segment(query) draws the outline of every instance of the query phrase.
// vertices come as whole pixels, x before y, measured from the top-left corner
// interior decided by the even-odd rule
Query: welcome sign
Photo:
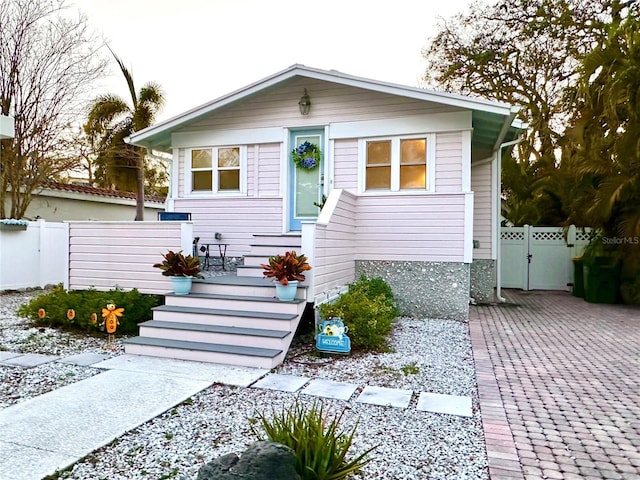
[[[351,343],[349,338],[346,334],[348,329],[340,318],[332,318],[321,323],[316,339],[316,346],[318,350],[330,353],[335,353],[348,354],[351,349]]]

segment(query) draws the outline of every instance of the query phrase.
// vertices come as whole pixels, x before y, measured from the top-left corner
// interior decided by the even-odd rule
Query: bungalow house
[[[295,64],[282,71],[130,136],[129,143],[172,154],[171,180],[167,210],[190,213],[195,237],[204,243],[225,243],[226,256],[245,259],[237,275],[261,277],[260,263],[267,255],[293,248],[307,255],[314,270],[308,272],[305,299],[309,302],[322,302],[362,274],[382,277],[391,284],[403,315],[466,320],[470,298],[480,302],[493,301],[496,284],[497,238],[499,226],[499,165],[502,149],[519,135],[515,108],[498,102],[388,83]],[[294,150],[307,152],[296,157]]]

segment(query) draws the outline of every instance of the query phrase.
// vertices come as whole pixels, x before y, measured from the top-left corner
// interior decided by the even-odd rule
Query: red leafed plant
[[[288,285],[289,281],[305,281],[305,275],[301,272],[311,270],[311,267],[308,263],[305,254],[297,255],[295,251],[289,251],[282,255],[277,255],[269,257],[269,264],[260,264],[264,270],[263,275],[267,278],[273,278],[279,282],[284,286]]]

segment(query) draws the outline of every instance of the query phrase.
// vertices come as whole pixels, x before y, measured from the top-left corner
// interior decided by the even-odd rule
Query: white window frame
[[[218,145],[212,146],[193,147],[185,149],[185,197],[221,197],[246,196],[247,192],[247,145]],[[219,190],[218,161],[218,149],[238,148],[240,156],[240,169],[239,190]],[[212,190],[208,191],[193,191],[192,180],[192,170],[191,166],[192,154],[193,150],[211,150],[212,154],[212,166],[211,170],[212,178]],[[203,171],[203,169],[195,169],[195,171]]]
[[[417,134],[415,135],[407,135],[361,138],[359,141],[359,169],[358,190],[359,194],[369,195],[402,194],[400,195],[415,194],[422,194],[435,191],[435,148],[436,134]],[[425,139],[427,144],[426,147],[426,173],[427,177],[424,188],[400,189],[400,144],[402,140],[411,140],[413,139]],[[391,184],[390,189],[366,189],[367,157],[367,142],[391,141]]]

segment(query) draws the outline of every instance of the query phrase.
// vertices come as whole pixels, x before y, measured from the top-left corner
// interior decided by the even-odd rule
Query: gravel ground
[[[329,415],[344,413],[341,425],[347,430],[358,424],[352,454],[377,445],[371,461],[357,478],[394,480],[407,479],[488,479],[486,455],[478,406],[474,371],[467,324],[452,321],[399,318],[394,325],[390,343],[392,352],[376,354],[355,354],[345,357],[318,357],[310,346],[311,338],[298,338],[284,364],[277,368],[276,372],[355,383],[361,386],[349,402],[322,399],[322,403]],[[222,454],[242,451],[255,440],[250,430],[251,422],[257,415],[290,406],[298,398],[306,404],[313,403],[315,397],[254,389],[213,385],[186,402],[126,434],[77,463],[59,478],[82,480],[107,479],[196,479],[198,468]],[[113,355],[122,353],[123,347],[116,341],[116,352],[104,351],[105,339],[80,337],[50,329],[31,328],[25,320],[17,318],[14,313],[18,306],[42,291],[0,294],[0,350],[56,354],[64,356],[88,351]],[[0,408],[99,373],[96,369],[52,363],[29,369],[0,366]],[[472,396],[475,416],[468,418],[416,411],[417,394],[407,410],[356,403],[357,392],[366,385],[411,389],[415,391]]]

